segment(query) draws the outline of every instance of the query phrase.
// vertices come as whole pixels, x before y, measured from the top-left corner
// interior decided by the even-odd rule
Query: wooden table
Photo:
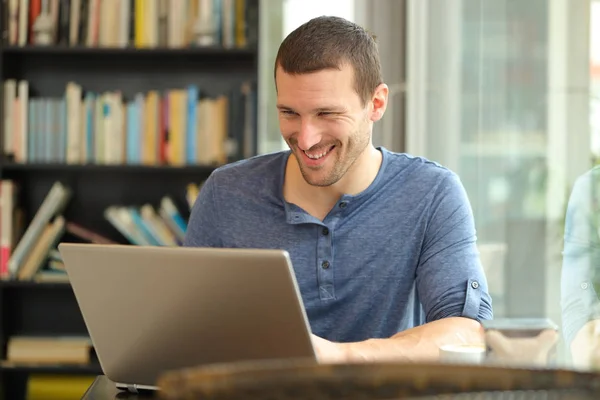
[[[157,399],[158,397],[151,394],[133,394],[117,388],[113,382],[103,375],[99,375],[94,381],[82,398],[82,400],[106,400],[121,399],[138,400]]]
[[[163,389],[162,396],[156,393],[132,394],[117,389],[112,381],[102,375],[98,376],[81,399],[88,400],[126,399],[144,400],[166,398],[173,400],[195,399],[232,400],[289,400],[302,398],[307,400],[396,399],[432,399],[442,394],[444,398],[462,398],[466,400],[521,398],[527,392],[528,399],[539,400],[551,398],[558,400],[600,400],[600,373],[589,371],[514,368],[499,366],[482,366],[462,364],[450,365],[439,363],[396,363],[316,364],[312,361],[304,363],[300,361],[266,362],[227,364],[205,368],[200,367],[165,373],[157,383]]]

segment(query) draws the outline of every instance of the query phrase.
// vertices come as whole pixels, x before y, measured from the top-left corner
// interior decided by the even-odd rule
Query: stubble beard
[[[369,136],[368,132],[358,132],[353,135],[344,147],[340,142],[335,143],[333,159],[327,160],[327,164],[333,164],[333,167],[325,166],[332,170],[323,177],[318,177],[314,174],[320,172],[323,168],[314,169],[305,166],[301,161],[302,154],[296,155],[300,171],[304,179],[309,185],[319,187],[327,187],[336,183],[342,179],[363,153],[369,144]],[[295,143],[294,146],[297,153],[303,152]]]
[[[326,177],[321,178],[314,176],[317,173],[324,169],[323,167],[317,169],[306,167],[303,162],[298,162],[301,174],[306,182],[311,186],[324,187],[330,186],[339,181],[345,172],[342,168],[342,163],[340,163],[340,154],[342,150],[342,145],[338,143],[335,148],[335,154],[331,155],[335,158],[328,160],[328,163],[333,163],[333,167],[330,173],[328,173]],[[298,147],[298,152],[303,152]],[[298,156],[302,158],[302,155]]]

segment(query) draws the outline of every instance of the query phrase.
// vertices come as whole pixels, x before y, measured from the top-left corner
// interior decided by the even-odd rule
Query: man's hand
[[[345,344],[341,343],[335,343],[315,335],[311,334],[313,346],[314,346],[317,357],[318,362],[323,363],[343,363],[348,361],[348,358]]]
[[[573,365],[578,368],[587,369],[600,367],[600,320],[593,320],[586,323],[578,332],[571,344],[571,350]]]
[[[482,326],[476,321],[460,317],[451,317],[425,324],[399,333],[390,338],[380,339],[368,339],[363,341],[350,343],[337,343],[326,340],[313,334],[312,341],[319,362],[328,363],[398,361],[434,361],[439,359],[439,347],[446,344],[459,344],[464,343],[479,344],[484,342]]]

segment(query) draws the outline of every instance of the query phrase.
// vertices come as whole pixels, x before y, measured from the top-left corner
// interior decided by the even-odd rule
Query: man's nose
[[[310,121],[302,121],[301,127],[297,137],[298,145],[302,150],[308,150],[312,147],[317,144],[321,141],[321,135],[318,128]]]

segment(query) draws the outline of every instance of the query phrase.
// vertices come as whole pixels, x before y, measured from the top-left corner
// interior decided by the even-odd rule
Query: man
[[[335,17],[318,17],[300,26],[283,41],[276,58],[275,73],[280,129],[290,150],[256,157],[219,168],[207,179],[192,211],[184,245],[284,249],[289,252],[312,330],[318,359],[325,362],[436,359],[439,346],[446,343],[482,342],[479,320],[492,318],[491,300],[487,292],[487,283],[478,258],[472,212],[463,188],[455,174],[432,162],[374,147],[371,139],[373,123],[382,118],[388,101],[388,88],[382,81],[378,51],[374,38],[354,23]]]
[[[572,357],[573,365],[578,368],[598,368],[600,364],[600,301],[597,296],[600,285],[600,277],[598,273],[600,267],[600,166],[596,166],[579,177],[574,184],[569,200],[565,217],[563,261],[561,284],[561,304],[564,339]]]

